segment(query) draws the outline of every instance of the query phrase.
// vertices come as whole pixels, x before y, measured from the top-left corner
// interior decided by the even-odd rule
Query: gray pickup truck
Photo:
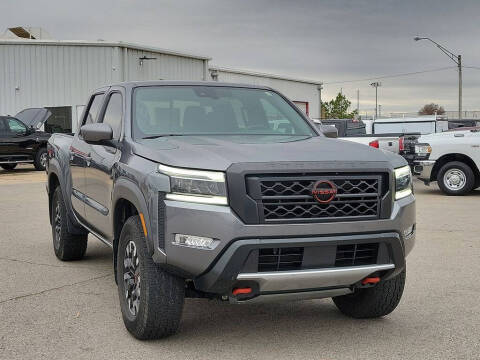
[[[354,143],[325,137],[287,98],[270,88],[224,83],[156,81],[121,83],[96,90],[87,102],[79,131],[73,136],[54,134],[48,142],[47,185],[54,252],[60,260],[79,260],[85,255],[88,233],[113,248],[113,265],[125,327],[138,339],[160,338],[176,332],[180,322],[185,297],[213,299],[238,304],[277,300],[331,298],[342,313],[355,318],[372,318],[387,315],[398,305],[404,288],[406,269],[405,259],[415,242],[415,205],[410,170],[402,156]]]

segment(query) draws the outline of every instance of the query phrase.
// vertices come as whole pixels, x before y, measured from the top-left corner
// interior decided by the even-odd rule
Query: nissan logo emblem
[[[318,180],[313,186],[312,190],[312,194],[316,201],[320,203],[330,203],[335,197],[337,193],[337,187],[331,181],[325,180]]]

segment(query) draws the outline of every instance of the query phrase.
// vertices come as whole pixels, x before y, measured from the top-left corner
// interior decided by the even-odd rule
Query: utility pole
[[[319,94],[319,119],[322,119],[322,95],[323,83],[320,83],[317,87]]]
[[[380,103],[378,106],[379,117],[381,117],[381,109],[382,105]]]
[[[380,82],[374,82],[369,85],[375,88],[375,119],[377,119],[378,115],[378,87],[382,85],[381,84]]]
[[[418,36],[414,38],[415,41],[426,40],[430,41],[434,44],[454,62],[456,63],[458,67],[459,83],[459,88],[458,95],[459,93],[458,104],[458,117],[460,121],[462,118],[462,59],[461,55],[457,55],[453,53],[444,47],[433,40],[427,37],[418,37]]]
[[[358,88],[357,91],[357,107],[356,111],[357,109],[357,113],[359,116],[359,102],[360,94],[359,96],[360,92]]]

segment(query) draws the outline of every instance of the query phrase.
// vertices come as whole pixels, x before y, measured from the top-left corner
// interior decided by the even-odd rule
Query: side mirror
[[[338,129],[333,125],[324,125],[320,124],[316,126],[319,128],[319,129],[326,137],[331,138],[337,138],[338,136]]]
[[[88,143],[99,144],[103,142],[110,141],[113,139],[113,131],[110,125],[105,123],[94,123],[90,124],[83,125],[80,129],[80,134],[84,140]]]

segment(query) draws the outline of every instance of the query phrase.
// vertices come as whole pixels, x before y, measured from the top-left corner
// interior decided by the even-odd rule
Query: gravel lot
[[[18,171],[7,173],[0,171],[0,213],[1,219],[0,242],[0,358],[5,359],[170,359],[240,359],[293,359],[480,359],[480,353],[480,234],[480,190],[467,197],[445,197],[435,185],[429,188],[416,181],[417,205],[417,245],[408,259],[407,284],[401,304],[394,313],[380,320],[352,320],[341,315],[330,300],[315,300],[302,302],[236,306],[201,300],[187,300],[179,334],[161,341],[141,342],[131,337],[122,323],[111,264],[111,250],[91,237],[85,259],[79,262],[65,263],[58,261],[53,254],[45,188],[45,173],[33,171],[30,167],[21,167]]]

